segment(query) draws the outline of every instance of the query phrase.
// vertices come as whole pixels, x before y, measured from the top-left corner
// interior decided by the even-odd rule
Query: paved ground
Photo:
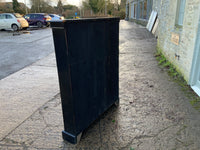
[[[45,84],[50,85],[43,87],[43,83],[37,87],[44,91],[33,98],[33,103],[29,101],[29,105],[35,105],[35,101],[40,102],[44,97],[43,105],[32,108],[23,103],[23,107],[27,107],[33,113],[28,113],[20,123],[19,122],[1,137],[0,144],[0,149],[20,149],[26,149],[30,150],[43,149],[62,150],[60,149],[73,150],[77,149],[86,150],[94,150],[98,149],[105,150],[182,150],[196,150],[200,149],[200,113],[191,107],[189,100],[179,86],[171,80],[169,76],[161,69],[158,66],[154,56],[156,41],[154,37],[146,31],[146,29],[133,23],[122,21],[120,29],[120,106],[109,109],[101,118],[96,121],[85,131],[79,144],[75,145],[63,142],[61,135],[63,129],[63,125],[60,100],[59,94],[56,94],[58,90],[56,83],[58,78],[53,72],[51,77]],[[48,73],[43,67],[47,68],[46,64],[53,64],[48,68],[55,69],[54,58],[53,54],[35,64],[38,68],[34,73],[26,74],[30,81],[37,76],[36,73],[38,71],[40,75],[45,77]],[[6,89],[5,85],[9,83],[10,77],[0,81],[0,90]],[[52,86],[52,82],[56,84],[56,88],[52,90],[53,94],[47,90]],[[8,101],[11,97],[8,98],[2,94],[0,101]],[[14,122],[11,120],[10,122],[0,129],[8,128]],[[21,111],[21,105],[14,105],[15,112],[18,113],[17,107]],[[26,92],[30,97],[34,94],[34,90]],[[11,109],[4,109],[4,114],[9,113]],[[25,73],[25,70],[35,66],[31,66],[20,71]],[[17,91],[15,88],[10,85],[10,88]],[[1,107],[9,107],[9,104],[6,105]],[[23,98],[28,101],[28,97]],[[3,114],[0,108],[0,114]],[[26,113],[27,109],[22,111]],[[33,87],[36,83],[32,83]],[[14,78],[15,74],[11,76]],[[6,121],[9,122],[8,118]]]
[[[35,63],[30,66],[19,71],[1,80],[0,81],[0,136],[0,140],[13,130],[20,124],[25,120],[31,116],[35,111],[43,105],[49,100],[59,93],[59,88],[58,83],[56,66],[55,62],[55,58],[53,53],[44,59]]]
[[[25,67],[30,65],[36,61],[40,60],[48,55],[53,52],[53,44],[52,33],[50,28],[40,29],[33,28],[29,28],[29,30],[27,31],[14,32],[10,31],[0,31],[0,79],[4,78],[9,75]]]

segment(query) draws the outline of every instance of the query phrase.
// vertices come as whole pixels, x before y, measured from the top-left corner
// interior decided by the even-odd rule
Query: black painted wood
[[[53,33],[56,57],[59,81],[61,96],[63,114],[64,124],[63,139],[75,144],[77,141],[77,136],[94,121],[114,103],[119,100],[119,22],[119,18],[102,18],[98,19],[87,19],[69,20],[65,20],[62,22],[51,22],[51,25]]]

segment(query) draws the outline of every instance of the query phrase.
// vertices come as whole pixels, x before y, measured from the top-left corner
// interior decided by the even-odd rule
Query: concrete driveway
[[[14,127],[9,128],[10,124],[5,124],[7,129],[11,129],[0,139],[0,149],[22,149],[35,150],[39,149],[48,150],[134,150],[200,150],[200,113],[191,106],[189,102],[190,100],[181,89],[181,87],[172,81],[168,75],[158,65],[154,56],[156,45],[156,39],[143,27],[131,22],[121,21],[120,26],[120,66],[119,70],[120,82],[120,106],[111,108],[89,127],[84,133],[79,144],[73,145],[67,142],[63,142],[61,134],[63,126],[60,97],[56,92],[58,88],[51,89],[52,83],[56,83],[56,74],[53,74],[46,82],[41,84],[38,88],[44,84],[48,84],[41,88],[42,94],[36,93],[33,98],[34,102],[29,101],[28,106],[25,102],[23,107],[28,108],[29,112],[25,109],[22,112],[27,115],[22,117],[18,116],[21,120],[21,122],[16,123]],[[47,64],[53,63],[52,67],[56,68],[54,63],[55,59],[54,54],[49,56],[29,67],[20,71],[22,71],[7,78],[2,82],[0,80],[0,90],[7,90],[8,84],[11,79],[17,77],[19,73],[24,74],[32,67],[37,66],[35,73],[30,73],[26,75],[28,81],[37,76],[34,75],[40,73],[41,78],[37,82],[44,80],[48,72],[43,68],[48,68]],[[5,94],[1,94],[1,101],[7,101],[9,98]],[[44,104],[33,105],[38,101],[39,103],[42,97]],[[10,109],[3,109],[5,114],[10,113]],[[12,107],[19,110],[21,105],[16,105]],[[49,90],[53,91],[54,95],[49,95]],[[35,93],[34,90],[27,92],[29,96],[31,92]],[[10,88],[17,90],[14,86],[10,85]],[[10,123],[15,123],[14,121],[10,120]],[[32,82],[32,86],[37,85]],[[24,95],[19,92],[19,96]],[[26,85],[23,90],[26,91]],[[25,101],[29,99],[26,96]],[[8,102],[8,105],[13,102]]]

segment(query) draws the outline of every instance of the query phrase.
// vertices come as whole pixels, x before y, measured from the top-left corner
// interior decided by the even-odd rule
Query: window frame
[[[177,0],[177,4],[176,15],[175,22],[175,26],[181,28],[183,25],[184,20],[185,8],[186,0]]]

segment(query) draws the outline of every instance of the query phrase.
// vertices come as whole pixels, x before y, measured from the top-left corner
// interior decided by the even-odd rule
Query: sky
[[[81,0],[68,0],[66,1],[70,4],[77,5],[79,6],[81,4]]]
[[[65,4],[70,4],[74,5],[79,6],[83,3],[81,2],[85,0],[62,0],[62,3]],[[18,2],[20,2],[25,3],[28,7],[32,7],[31,6],[30,0],[18,0]],[[50,0],[53,1],[53,5],[57,5],[58,0]],[[12,0],[2,0],[8,2],[12,2]],[[119,1],[121,0],[117,0]]]
[[[81,1],[83,0],[62,0],[63,4],[68,4],[66,3],[79,6],[81,5]],[[18,0],[18,2],[26,3],[28,7],[29,6],[30,8],[31,2],[30,4],[30,0]],[[58,1],[59,0],[51,0],[55,2],[54,6],[55,5],[56,5]],[[5,0],[3,1],[12,2],[12,0],[11,0]]]

